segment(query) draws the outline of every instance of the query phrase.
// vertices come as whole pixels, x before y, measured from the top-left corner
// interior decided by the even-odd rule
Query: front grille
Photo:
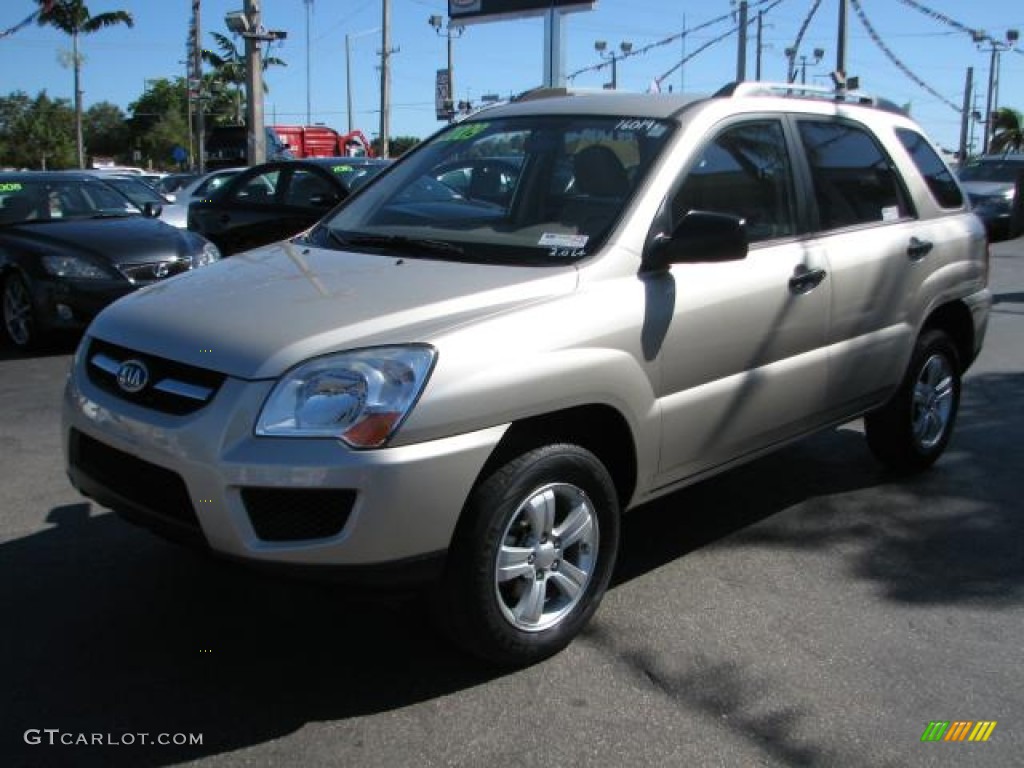
[[[86,357],[88,378],[96,386],[122,399],[169,414],[184,415],[197,411],[211,401],[226,378],[224,374],[135,351],[93,338],[90,342]],[[149,374],[149,383],[139,391],[132,393],[124,390],[118,383],[118,376],[122,363],[129,360],[139,361],[144,364]]]
[[[155,262],[132,264],[117,264],[117,268],[133,285],[144,285],[188,271],[191,267],[191,260],[187,258],[177,258]]]
[[[338,534],[347,522],[356,498],[356,491],[348,489],[304,489],[247,487],[241,489],[241,495],[253,527],[258,537],[265,541],[295,541],[327,538]]]
[[[199,523],[186,486],[182,478],[174,472],[150,463],[98,441],[76,430],[70,430],[69,456],[72,466],[106,490],[125,500],[141,511],[199,531]]]

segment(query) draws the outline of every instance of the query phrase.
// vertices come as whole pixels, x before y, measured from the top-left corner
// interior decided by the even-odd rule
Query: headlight
[[[211,242],[206,241],[198,253],[194,253],[191,257],[191,264],[192,268],[196,268],[208,265],[221,259],[221,254],[216,245]]]
[[[44,254],[41,259],[43,267],[50,275],[58,277],[89,279],[111,279],[113,276],[94,263],[80,257],[51,254]]]
[[[256,426],[256,434],[262,436],[305,437],[337,437],[354,448],[373,448],[382,446],[394,433],[416,401],[430,373],[436,353],[432,347],[420,346],[382,347],[330,355],[303,363],[285,374],[274,388],[263,407]]]

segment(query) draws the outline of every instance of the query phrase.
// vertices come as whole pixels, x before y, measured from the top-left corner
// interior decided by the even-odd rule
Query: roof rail
[[[823,86],[791,83],[744,81],[729,83],[714,94],[715,97],[742,97],[761,96],[798,97],[866,105],[887,111],[905,114],[905,110],[892,102],[858,90],[839,90]]]

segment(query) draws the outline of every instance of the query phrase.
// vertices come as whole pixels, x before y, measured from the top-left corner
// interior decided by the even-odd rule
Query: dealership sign
[[[461,24],[483,22],[501,19],[509,19],[543,15],[553,9],[563,13],[592,10],[596,4],[596,0],[448,0],[449,16],[450,20]]]

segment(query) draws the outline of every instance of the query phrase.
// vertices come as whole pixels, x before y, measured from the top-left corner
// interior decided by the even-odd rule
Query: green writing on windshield
[[[351,165],[337,165],[332,167],[332,171],[336,174],[346,173],[354,170]]]
[[[16,192],[20,191],[24,188],[21,183],[11,182],[9,183],[0,183],[0,192]]]
[[[476,136],[486,130],[489,124],[487,123],[474,123],[460,126],[441,137],[442,141],[464,141]]]

